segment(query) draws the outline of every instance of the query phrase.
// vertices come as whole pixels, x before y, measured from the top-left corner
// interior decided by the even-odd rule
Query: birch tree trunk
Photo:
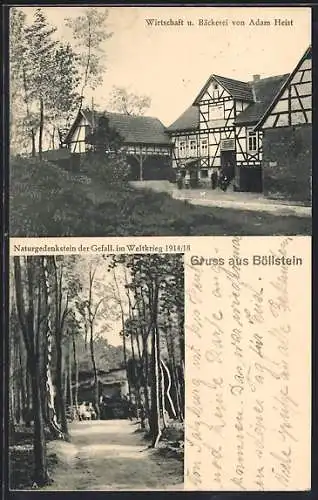
[[[152,376],[151,399],[151,418],[152,440],[152,447],[156,448],[159,442],[162,432],[161,433],[160,416],[160,398],[159,379],[160,375],[159,371],[160,361],[160,345],[157,321],[159,288],[157,283],[153,283],[151,293],[150,292],[151,298],[150,302],[151,306],[152,330],[151,334],[152,340]]]
[[[54,397],[55,399],[55,392],[53,383],[51,370],[52,360],[52,356],[53,336],[51,316],[52,312],[52,300],[50,288],[48,265],[47,257],[43,257],[42,262],[44,282],[45,298],[47,314],[46,327],[47,352],[46,373],[46,389],[48,413],[48,423],[51,433],[54,438],[59,438],[64,439],[63,432],[58,422],[56,413]]]

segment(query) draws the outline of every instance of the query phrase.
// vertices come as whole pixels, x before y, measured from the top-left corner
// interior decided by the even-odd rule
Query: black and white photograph
[[[311,10],[307,7],[149,7],[143,6],[77,7],[69,6],[20,6],[10,8],[10,230],[12,237],[45,237],[72,236],[95,237],[148,236],[311,235],[312,171],[312,85]]]
[[[9,388],[9,473],[11,490],[63,491],[156,490],[183,490],[184,479],[184,263],[182,254],[120,254],[92,256],[59,255],[31,256],[15,256],[10,269]]]

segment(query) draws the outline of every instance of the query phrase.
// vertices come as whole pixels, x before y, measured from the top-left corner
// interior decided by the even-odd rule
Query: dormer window
[[[214,83],[213,86],[213,90],[212,95],[213,99],[218,99],[219,97],[219,87],[217,83]]]

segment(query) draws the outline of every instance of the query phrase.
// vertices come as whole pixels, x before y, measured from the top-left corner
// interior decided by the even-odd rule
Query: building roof
[[[109,119],[109,125],[117,130],[117,132],[123,137],[125,144],[139,144],[166,145],[170,144],[170,139],[162,122],[157,118],[145,116],[137,116],[117,113],[103,112],[95,112],[94,117],[92,111],[87,109],[88,110],[81,110],[74,122],[65,140],[66,144],[70,139],[77,125],[83,115],[92,126],[94,120],[95,124],[98,120],[98,118],[105,114]]]
[[[167,132],[172,132],[188,130],[196,130],[199,126],[199,110],[198,106],[192,105],[174,122],[167,128]]]
[[[312,57],[312,48],[310,44],[294,69],[287,77],[272,99],[268,106],[259,117],[259,119],[255,128],[256,129],[260,129],[266,119],[271,112],[273,108],[292,80],[294,76],[304,61],[304,60],[308,59]]]
[[[69,150],[68,149],[64,147],[64,148],[55,149],[44,151],[42,153],[42,159],[45,159],[49,161],[67,160],[69,159],[71,155]]]
[[[251,103],[248,107],[237,116],[235,120],[236,125],[250,124],[257,123],[272,101],[274,97],[286,81],[289,75],[285,74],[286,75],[275,76],[262,79],[253,82],[249,82],[250,87],[254,90],[256,102]]]
[[[235,99],[249,102],[253,102],[254,99],[252,90],[249,83],[217,75],[212,74],[194,101],[194,105],[198,104],[204,94],[209,87],[212,81],[215,80]]]
[[[289,74],[274,76],[260,79],[252,82],[241,82],[227,78],[215,75],[212,76],[230,92],[233,98],[250,102],[246,109],[237,116],[235,122],[238,125],[249,124],[253,125],[257,123],[268,107],[277,93],[288,79]],[[174,122],[167,128],[167,132],[189,131],[193,131],[199,128],[199,108],[198,104],[193,104]],[[209,80],[197,98],[195,102],[199,103],[199,97],[203,95],[210,81]],[[214,126],[221,122],[217,121]]]

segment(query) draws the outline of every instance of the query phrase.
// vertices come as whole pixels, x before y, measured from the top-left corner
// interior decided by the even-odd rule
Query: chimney
[[[254,75],[253,76],[253,82],[258,82],[260,79],[260,75],[258,74]]]

